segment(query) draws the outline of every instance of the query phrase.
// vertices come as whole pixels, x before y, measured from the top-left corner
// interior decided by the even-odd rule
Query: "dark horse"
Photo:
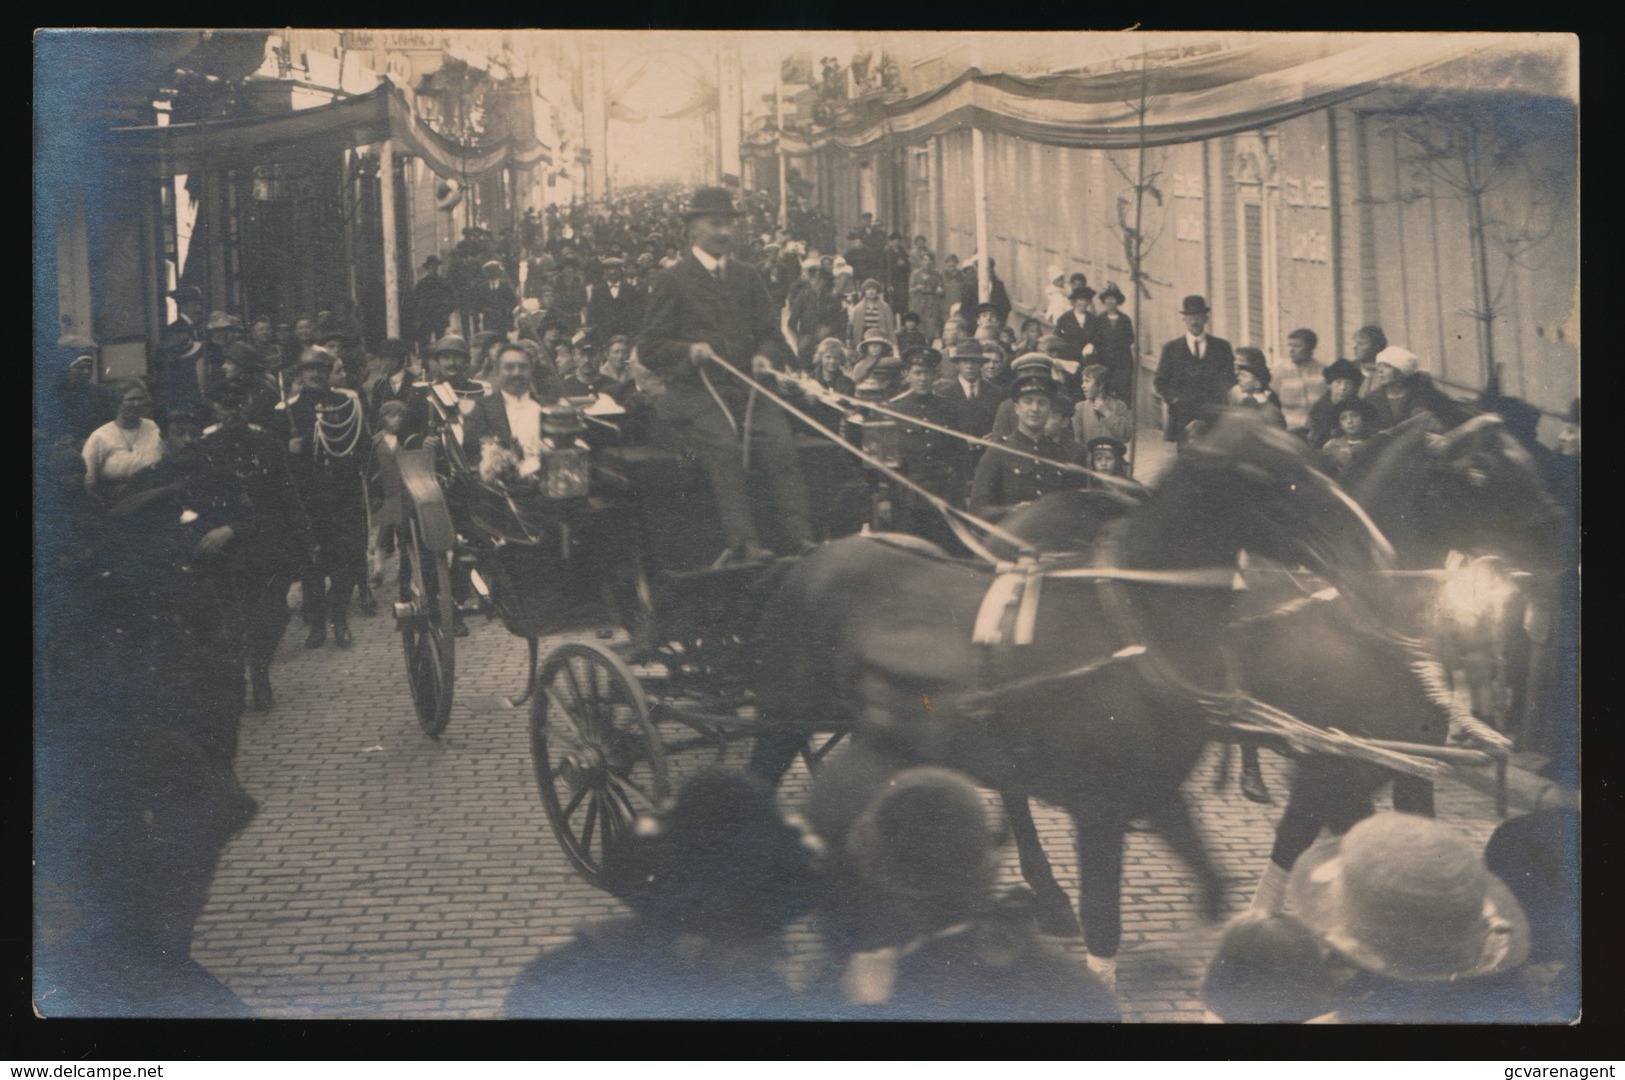
[[[1396,642],[1397,634],[1354,633],[1363,620],[1343,603],[1292,605],[1286,587],[1254,591],[1253,616],[1237,627],[1229,639],[1252,692],[1293,712],[1291,672],[1314,671],[1320,692],[1302,703],[1313,722],[1381,738],[1440,744],[1448,731],[1469,732],[1475,727],[1467,695],[1450,686],[1454,630],[1461,615],[1441,606],[1439,584],[1426,578],[1397,578],[1377,596],[1383,622],[1440,654],[1434,659]],[[1495,556],[1529,575],[1524,591],[1531,606],[1547,603],[1553,581],[1574,559],[1573,524],[1547,487],[1537,462],[1493,414],[1481,414],[1440,435],[1430,431],[1429,416],[1419,416],[1386,434],[1389,443],[1344,481],[1394,544],[1398,566],[1412,571],[1443,568],[1448,552]],[[1276,905],[1287,872],[1324,827],[1339,835],[1371,812],[1371,793],[1395,776],[1388,771],[1335,758],[1310,756],[1299,763],[1255,904],[1266,910]],[[1424,780],[1404,777],[1395,782],[1395,808],[1432,814],[1432,786]],[[1357,696],[1345,698],[1331,682],[1347,677],[1363,663],[1380,668],[1346,687]],[[1524,799],[1547,797],[1542,786],[1524,781]],[[1479,737],[1493,745],[1493,733]]]
[[[992,567],[943,559],[859,536],[831,544],[796,565],[772,597],[755,632],[758,700],[763,728],[751,769],[775,781],[787,769],[809,728],[851,726],[853,755],[878,754],[901,764],[927,761],[960,769],[990,788],[1041,798],[1072,816],[1084,876],[1112,883],[1082,896],[1084,928],[1092,954],[1113,957],[1120,934],[1117,889],[1124,830],[1130,820],[1146,819],[1196,873],[1210,917],[1219,913],[1222,886],[1179,792],[1209,737],[1208,712],[1186,690],[1193,686],[1221,692],[1229,679],[1219,637],[1238,612],[1231,581],[1242,549],[1309,568],[1343,587],[1360,590],[1392,557],[1386,543],[1351,499],[1311,465],[1290,435],[1232,415],[1183,455],[1155,494],[1111,524],[1088,558],[1058,561],[1044,578],[1030,644],[974,644],[971,630],[996,575]],[[1099,520],[1083,515],[1070,550],[1084,550]],[[1106,579],[1064,573],[1091,566],[1114,571]]]

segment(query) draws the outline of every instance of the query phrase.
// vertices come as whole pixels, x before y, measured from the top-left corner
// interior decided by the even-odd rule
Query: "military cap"
[[[1052,377],[1047,375],[1031,374],[1015,379],[1009,392],[1010,401],[1016,401],[1027,394],[1042,393],[1053,402],[1060,393],[1059,383]]]

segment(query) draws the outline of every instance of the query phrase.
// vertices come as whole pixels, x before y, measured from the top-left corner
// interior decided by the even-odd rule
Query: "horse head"
[[[1497,413],[1482,413],[1440,434],[1424,414],[1392,430],[1389,443],[1349,485],[1355,497],[1394,539],[1404,564],[1414,567],[1439,566],[1449,551],[1498,556],[1519,569],[1539,573],[1557,573],[1574,563],[1573,523],[1550,488],[1535,456],[1511,433]]]
[[[1147,566],[1207,565],[1230,562],[1240,550],[1288,565],[1304,565],[1338,585],[1359,590],[1371,576],[1368,572],[1385,569],[1392,565],[1393,549],[1367,513],[1327,476],[1312,466],[1303,442],[1242,409],[1225,413],[1209,432],[1186,447],[1146,510],[1134,516],[1150,524],[1135,541]]]

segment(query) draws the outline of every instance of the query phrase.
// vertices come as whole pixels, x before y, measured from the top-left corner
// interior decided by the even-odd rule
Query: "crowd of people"
[[[1138,338],[1119,288],[1051,267],[1045,310],[1018,320],[991,258],[943,256],[864,215],[838,253],[828,218],[797,203],[783,231],[766,196],[705,188],[688,198],[656,191],[603,206],[531,213],[500,238],[474,225],[450,251],[428,255],[403,313],[403,336],[367,344],[352,306],[341,302],[284,325],[209,308],[198,288],[178,287],[150,378],[97,382],[97,344],[76,336],[58,341],[60,376],[35,425],[41,586],[40,822],[48,897],[37,933],[67,1000],[104,1014],[195,1006],[213,1015],[241,1010],[228,991],[188,959],[189,938],[221,848],[255,811],[231,770],[243,711],[273,708],[272,663],[297,605],[310,649],[351,647],[350,608],[371,614],[401,533],[400,451],[454,437],[487,480],[524,483],[542,455],[578,437],[578,405],[613,418],[588,437],[669,443],[704,467],[732,557],[766,559],[747,488],[766,483],[786,555],[811,549],[807,496],[791,437],[801,422],[756,402],[749,378],[796,396],[811,415],[843,429],[862,400],[902,417],[895,468],[921,491],[904,491],[894,526],[952,546],[935,499],[993,521],[1050,491],[1131,480]],[[526,970],[509,1003],[514,1015],[563,1015],[554,986],[584,987],[580,973],[609,962],[639,965],[640,980],[615,982],[616,998],[579,997],[580,1016],[640,1011],[623,994],[638,982],[650,1015],[714,982],[719,1010],[754,1016],[776,1000],[762,981],[778,930],[814,909],[829,874],[876,898],[874,912],[843,914],[852,960],[806,1006],[835,1015],[1115,1019],[1116,1006],[1086,969],[1040,947],[1022,902],[994,896],[986,873],[996,837],[964,779],[928,772],[891,786],[825,835],[831,860],[821,864],[772,816],[771,799],[734,777],[695,781],[646,854],[655,868],[626,892],[634,919],[594,930]],[[1153,385],[1166,410],[1165,438],[1184,445],[1223,407],[1249,408],[1302,439],[1334,476],[1357,467],[1393,427],[1424,411],[1449,426],[1461,409],[1429,380],[1420,358],[1369,325],[1355,333],[1353,357],[1323,363],[1314,330],[1293,330],[1284,361],[1210,335],[1205,299],[1191,295],[1179,309],[1185,331],[1163,347]],[[718,814],[745,814],[760,860],[706,848]],[[112,843],[132,868],[126,877],[84,871]],[[130,959],[118,987],[95,974],[107,950]],[[1563,453],[1578,454],[1578,403]],[[116,677],[118,709],[98,689]],[[757,877],[719,891],[736,871]]]

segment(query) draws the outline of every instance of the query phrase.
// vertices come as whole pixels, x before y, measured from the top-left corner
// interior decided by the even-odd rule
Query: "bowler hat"
[[[167,294],[179,303],[203,303],[203,296],[201,290],[194,286],[181,286]]]
[[[1196,314],[1210,314],[1210,309],[1204,297],[1195,294],[1184,297],[1179,313],[1183,315]]]
[[[1122,441],[1110,436],[1098,436],[1089,440],[1086,445],[1086,450],[1092,453],[1095,449],[1102,448],[1112,450],[1120,460],[1125,459],[1127,455],[1127,447]]]
[[[1081,284],[1072,290],[1069,296],[1069,300],[1073,301],[1084,300],[1089,300],[1095,297],[1096,294],[1094,290],[1086,284]]]
[[[735,208],[732,196],[726,189],[718,187],[702,187],[695,192],[682,216],[686,219],[702,216],[723,216],[736,217],[743,216],[743,212]]]
[[[625,267],[625,260],[619,257],[612,256],[601,260],[601,266],[605,269],[620,269]]]
[[[437,266],[441,265],[441,258],[437,255],[430,255],[424,260],[423,264],[424,268]]]
[[[1477,848],[1447,826],[1419,816],[1389,812],[1364,819],[1341,837],[1318,844],[1300,857],[1288,882],[1288,901],[1299,920],[1355,966],[1386,977],[1413,982],[1439,982],[1487,975],[1517,966],[1527,957],[1530,945],[1530,925],[1514,894],[1487,869]]]
[[[1357,388],[1364,380],[1364,374],[1358,365],[1347,359],[1339,359],[1325,367],[1322,373],[1323,378],[1328,384],[1339,379],[1351,380]]]
[[[1029,394],[1042,393],[1053,402],[1060,391],[1059,384],[1052,376],[1040,374],[1028,374],[1015,379],[1012,384],[1008,395],[1011,401],[1016,401]]]

